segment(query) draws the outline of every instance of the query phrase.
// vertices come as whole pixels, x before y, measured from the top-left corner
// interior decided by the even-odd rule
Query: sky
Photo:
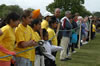
[[[53,0],[0,0],[0,6],[1,4],[12,5],[19,5],[20,7],[24,9],[31,8],[36,9],[40,9],[40,10],[43,15],[46,11],[46,6],[55,1]],[[100,0],[85,0],[85,4],[84,5],[88,11],[89,10],[91,12],[100,11]]]

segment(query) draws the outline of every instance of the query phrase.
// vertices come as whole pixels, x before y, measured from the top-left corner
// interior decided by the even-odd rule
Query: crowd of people
[[[59,8],[56,8],[53,14],[49,12],[45,12],[44,16],[40,13],[40,9],[39,9],[32,11],[28,10],[24,10],[23,14],[21,15],[16,14],[18,13],[13,12],[7,15],[7,17],[3,20],[1,21],[0,25],[0,66],[56,66],[56,59],[57,51],[61,51],[60,54],[60,61],[65,61],[73,59],[71,58],[71,54],[73,53],[76,53],[75,48],[79,48],[78,47],[88,43],[89,39],[94,39],[96,36],[96,22],[91,16],[89,17],[87,16],[83,18],[83,17],[78,14],[80,13],[71,14],[71,11],[66,11],[64,17],[60,19],[60,15],[61,11]],[[18,54],[15,53],[17,53],[34,47],[34,49]],[[2,57],[8,55],[12,55],[12,56],[1,58]]]

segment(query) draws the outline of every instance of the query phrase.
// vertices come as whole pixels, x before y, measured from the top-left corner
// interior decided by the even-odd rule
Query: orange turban
[[[36,19],[34,18],[37,18],[40,14],[40,9],[39,9],[32,11],[32,15],[33,13],[32,18]]]

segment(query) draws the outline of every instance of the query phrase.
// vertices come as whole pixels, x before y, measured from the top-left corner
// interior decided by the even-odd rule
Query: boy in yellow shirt
[[[55,17],[51,17],[51,19],[49,21],[49,28],[47,29],[49,37],[49,40],[51,40],[51,44],[57,46],[58,45],[57,41],[57,37],[55,33],[54,29],[57,28],[57,22]],[[56,58],[56,53],[58,52],[54,52],[52,53]],[[56,65],[54,60],[53,65]]]
[[[53,45],[57,46],[57,37],[54,30],[57,26],[57,22],[55,17],[51,17],[51,19],[49,21],[49,28],[47,29],[49,36],[49,41],[51,39],[52,46]],[[53,37],[53,38],[52,39],[52,37]]]
[[[30,24],[32,20],[32,15],[31,11],[27,10],[25,10],[21,18],[22,19],[22,23],[18,25],[18,26],[15,31],[16,39],[16,46],[15,51],[18,52],[28,49],[32,48],[32,47],[37,45],[37,44],[34,40],[33,42],[34,39],[32,31],[33,32],[32,28],[27,24]],[[31,50],[17,55],[16,56],[16,66],[30,66],[31,62],[29,61],[31,61],[31,57],[32,51]],[[35,55],[35,53],[32,54]]]
[[[8,24],[4,26],[1,28],[1,30],[3,33],[0,37],[0,57],[10,55],[8,54],[12,55],[16,53],[13,52],[14,50],[15,45],[14,47],[15,43],[15,37],[14,28],[18,26],[19,22],[19,20],[20,16],[15,13],[10,13],[5,20],[6,21],[2,23]],[[0,58],[0,66],[10,66],[12,57],[7,57],[5,58]]]

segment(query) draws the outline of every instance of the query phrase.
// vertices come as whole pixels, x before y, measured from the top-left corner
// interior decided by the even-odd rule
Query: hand
[[[37,42],[33,41],[33,46],[37,46],[39,44]]]
[[[9,54],[14,56],[15,54],[16,56],[16,52],[12,51],[13,52],[9,52]]]

